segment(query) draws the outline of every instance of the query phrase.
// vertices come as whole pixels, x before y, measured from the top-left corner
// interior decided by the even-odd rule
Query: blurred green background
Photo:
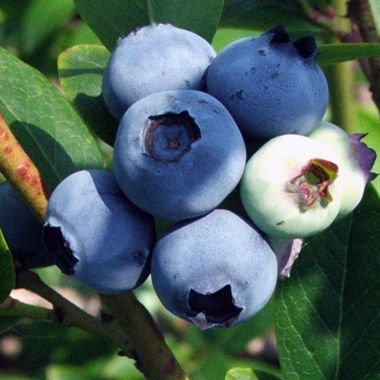
[[[114,348],[98,338],[74,328],[66,328],[44,321],[39,322],[23,321],[11,326],[3,323],[0,316],[0,380],[31,380],[35,379],[58,380],[143,379],[131,360],[125,360]],[[271,301],[265,309],[247,323],[230,329],[202,332],[165,312],[156,297],[149,281],[136,291],[138,297],[154,315],[175,355],[194,380],[208,380],[223,379],[227,369],[233,366],[252,367],[262,379],[280,379],[273,326],[273,306]],[[97,44],[101,43],[87,25],[82,22],[76,11],[73,0],[2,0],[0,4],[0,45],[39,70],[58,86],[57,73],[57,55],[71,46],[84,43]],[[367,83],[356,61],[346,64],[346,79],[350,86],[350,132],[364,132],[369,134],[365,140],[370,147],[380,151],[380,129],[378,112],[371,99]],[[303,12],[286,14],[277,9],[275,14],[268,13],[253,30],[251,23],[244,29],[234,29],[234,15],[228,12],[228,6],[234,1],[227,1],[222,20],[224,27],[218,30],[213,40],[214,47],[219,51],[227,44],[241,37],[254,35],[282,20],[293,36],[312,34],[321,43],[328,43],[328,37],[315,25],[306,21]],[[91,313],[97,313],[99,306],[97,296],[63,275],[54,267],[38,270],[43,278],[70,299]],[[37,304],[41,301],[22,291],[17,291],[17,295],[26,302]],[[378,159],[373,171],[380,172],[380,163]],[[380,191],[380,177],[373,182]],[[104,146],[104,155],[109,155],[110,149]],[[332,72],[330,67],[325,73],[331,78]]]

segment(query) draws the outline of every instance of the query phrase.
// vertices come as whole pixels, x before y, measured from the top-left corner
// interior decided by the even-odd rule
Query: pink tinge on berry
[[[333,198],[329,190],[330,184],[334,181],[337,176],[338,170],[338,166],[334,163],[325,159],[314,158],[309,161],[307,165],[304,166],[299,174],[290,180],[287,186],[287,190],[298,195],[298,202],[301,210],[305,211],[318,201],[326,203],[331,202]]]
[[[290,239],[281,238],[272,236],[267,236],[271,247],[275,253],[277,258],[278,270],[278,275],[279,279],[285,279],[290,277],[292,268],[296,259],[298,258],[301,251],[304,245],[304,241],[300,238]]]
[[[367,183],[371,181],[376,178],[377,174],[370,171],[372,168],[376,159],[376,152],[361,141],[367,134],[362,134],[356,133],[358,134],[351,134],[350,137],[352,144],[351,148],[352,150],[352,157],[357,160],[359,166]]]
[[[282,279],[289,278],[290,276],[291,270],[295,261],[298,257],[301,250],[303,246],[303,239],[297,238],[299,239],[288,240],[286,245],[284,245],[281,257],[278,257],[278,268],[279,278]]]

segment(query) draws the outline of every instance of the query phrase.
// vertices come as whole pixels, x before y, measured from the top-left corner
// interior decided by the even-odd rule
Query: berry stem
[[[33,212],[43,221],[47,206],[47,198],[45,186],[38,170],[28,155],[16,139],[6,122],[2,114],[0,114],[0,171],[22,196]]]
[[[380,37],[377,30],[368,0],[351,0],[348,4],[348,15],[351,20],[353,27],[359,30],[361,37],[364,42],[376,43],[380,43]],[[360,62],[362,69],[370,83],[370,90],[372,93],[373,99],[379,111],[380,111],[380,57],[375,57],[365,60],[361,60]]]
[[[133,348],[134,355],[137,361],[137,368],[145,375],[146,379],[157,380],[189,380],[165,343],[162,334],[158,329],[152,317],[141,303],[130,293],[129,294],[110,296],[101,295],[102,303],[119,322],[128,341]]]
[[[16,287],[26,289],[40,296],[52,304],[53,308],[46,314],[46,318],[54,322],[62,324],[66,326],[74,326],[90,333],[98,335],[106,340],[115,343],[127,356],[132,356],[132,351],[121,334],[112,322],[103,322],[90,315],[72,303],[62,296],[52,288],[43,282],[37,274],[28,270],[20,269],[17,274]]]
[[[136,360],[136,366],[148,380],[189,380],[172,354],[165,342],[152,317],[132,293],[116,296],[101,295],[102,302],[115,318],[106,318],[102,321],[90,315],[66,299],[42,281],[37,274],[26,270],[20,270],[17,275],[17,286],[31,291],[39,295],[53,305],[53,310],[45,309],[43,315],[39,314],[39,318],[44,317],[54,322],[69,326],[74,326],[90,333],[95,334],[115,344],[122,350],[123,354]]]
[[[49,319],[49,314],[51,313],[51,309],[43,307],[32,305],[27,304],[20,301],[9,296],[0,306],[0,313],[1,317],[15,317],[20,319],[39,320],[44,320]]]
[[[330,98],[331,121],[335,124],[340,126],[345,129],[348,133],[354,133],[356,126],[356,122],[354,113],[356,105],[353,97],[354,89],[354,70],[352,62],[344,62],[332,65],[326,68],[326,74],[329,82]],[[328,34],[326,38],[326,43],[339,43],[339,38],[348,35],[351,29],[350,21],[347,17],[347,0],[333,0],[332,5],[336,14],[334,21],[340,32],[336,34]]]

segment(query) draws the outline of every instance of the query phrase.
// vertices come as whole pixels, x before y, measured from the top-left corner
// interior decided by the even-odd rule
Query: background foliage
[[[194,31],[210,41],[218,51],[230,42],[244,36],[252,36],[281,23],[296,37],[309,34],[316,38],[320,46],[319,61],[328,75],[332,100],[327,117],[351,132],[368,133],[365,142],[380,153],[380,126],[377,108],[368,91],[368,82],[377,83],[371,67],[376,67],[376,61],[339,62],[380,55],[380,8],[376,0],[369,0],[367,9],[357,9],[350,21],[342,16],[350,13],[344,1],[314,0],[205,0],[183,1],[159,0],[92,0],[3,0],[0,7],[0,109],[14,133],[40,170],[51,189],[65,176],[82,167],[107,167],[117,125],[106,109],[101,97],[101,77],[109,55],[119,36],[125,35],[135,28],[153,22],[169,22]],[[376,179],[357,210],[319,236],[308,239],[290,279],[279,283],[275,296],[262,312],[243,325],[229,329],[203,332],[171,316],[161,307],[148,282],[135,293],[154,316],[174,353],[191,378],[196,380],[241,379],[271,380],[276,379],[380,379],[380,291],[378,274],[380,269],[380,204],[379,200],[380,180]],[[9,380],[122,379],[135,380],[143,378],[132,362],[117,354],[116,348],[100,338],[76,328],[66,328],[47,320],[32,307],[25,310],[29,318],[12,315],[3,307],[0,311],[0,379]],[[97,309],[99,301],[93,293],[60,274],[55,268],[38,270],[42,278],[90,313]],[[5,300],[15,281],[8,249],[0,234],[0,301]],[[366,25],[360,24],[359,15],[370,15],[374,22],[371,37],[366,34]],[[28,295],[27,300],[37,305],[41,303]],[[380,173],[380,163],[378,159],[373,170]],[[355,45],[341,44],[341,39]],[[227,372],[231,367],[242,367]]]

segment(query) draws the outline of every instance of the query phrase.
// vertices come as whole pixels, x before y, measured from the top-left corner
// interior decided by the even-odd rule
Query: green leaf
[[[272,28],[278,24],[284,25],[288,31],[298,35],[311,34],[320,34],[321,28],[312,24],[306,16],[302,7],[297,0],[273,0],[269,1],[255,0],[225,0],[224,8],[221,21],[221,27],[248,28],[258,30],[267,30]]]
[[[220,51],[229,44],[239,39],[249,37],[251,38],[257,36],[260,32],[249,29],[225,28],[219,28],[216,32],[212,42],[214,49],[218,52]]]
[[[0,109],[11,129],[39,169],[48,186],[53,187],[65,177],[80,168],[97,167],[102,167],[102,156],[98,144],[85,125],[66,99],[44,76],[35,69],[27,65],[6,50],[0,48]]]
[[[71,47],[81,44],[102,44],[98,38],[86,23],[77,23],[79,24],[69,30],[64,38],[61,38],[61,40],[65,39],[64,40],[65,47],[60,49],[56,55],[57,56],[64,50]]]
[[[282,379],[280,371],[275,367],[263,362],[257,361],[251,358],[238,357],[227,355],[216,346],[212,347],[203,347],[203,351],[199,352],[198,360],[194,361],[195,366],[194,366],[190,374],[191,380],[212,380],[224,378],[227,372],[231,367],[246,368],[252,368],[255,373],[260,380],[275,380]]]
[[[8,247],[4,237],[0,229],[0,304],[2,304],[7,298],[15,285],[15,273],[13,263],[12,255]]]
[[[166,0],[151,0],[148,1],[151,20],[156,23],[169,23],[188,30],[192,30],[206,39],[206,40],[211,41],[219,24],[223,8],[223,0],[196,0],[188,1],[184,0],[180,1]]]
[[[282,370],[285,379],[320,380],[374,379],[380,378],[380,281],[379,277],[380,265],[380,200],[373,187],[369,186],[361,203],[354,213],[333,226],[320,235],[308,239],[304,248],[292,271],[292,277],[280,283],[278,287],[276,309],[276,329]]]
[[[119,37],[125,36],[138,27],[153,23],[168,22],[173,24],[190,30],[201,35],[210,40],[217,28],[221,14],[223,4],[223,0],[195,0],[190,2],[183,0],[174,1],[170,0],[148,0],[144,1],[134,0],[94,0],[90,2],[86,0],[75,0],[76,7],[81,16],[94,31],[109,50],[113,49]]]
[[[103,72],[109,59],[110,54],[106,48],[100,45],[78,45],[65,51],[59,55],[58,62],[58,72],[60,82],[64,89],[65,93],[83,119],[92,130],[103,140],[112,145],[116,134],[118,123],[111,115],[106,107],[101,93],[102,89],[102,80]]]
[[[136,28],[150,23],[148,12],[147,2],[138,0],[110,0],[106,1],[100,0],[93,0],[90,2],[86,0],[74,0],[78,12],[84,21],[88,24],[98,37],[109,50],[113,49],[118,38],[127,34]]]
[[[258,380],[257,376],[254,373],[251,368],[233,368],[228,371],[225,377],[225,380]]]
[[[20,35],[23,53],[30,54],[42,43],[59,29],[70,15],[74,14],[75,8],[73,0],[61,0],[57,1],[45,0],[32,0],[25,10],[21,22]]]
[[[380,36],[380,4],[378,0],[368,0],[373,18],[375,23],[378,35]]]
[[[343,44],[332,44],[320,45],[318,48],[319,52],[318,57],[318,62],[322,65],[328,65],[341,62],[372,57],[379,56],[380,54],[380,44],[370,43],[345,43]]]

